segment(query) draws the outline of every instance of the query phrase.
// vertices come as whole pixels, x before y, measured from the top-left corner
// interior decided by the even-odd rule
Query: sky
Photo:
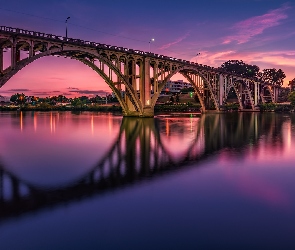
[[[199,0],[165,1],[151,0],[147,1],[121,0],[96,1],[92,0],[58,0],[44,1],[29,0],[25,1],[5,1],[5,4],[0,4],[0,25],[20,28],[59,35],[65,35],[65,21],[68,16],[68,37],[76,38],[145,51],[149,51],[149,42],[153,37],[155,41],[150,43],[150,48],[152,52],[175,57],[217,67],[227,60],[243,60],[246,64],[256,64],[261,70],[271,68],[282,69],[286,75],[284,86],[295,77],[295,1],[267,0],[215,0],[207,1]],[[89,96],[98,94],[103,95],[112,91],[99,75],[82,63],[67,58],[45,57],[32,63],[19,72],[0,89],[0,95],[9,96],[17,92],[23,92],[27,95],[48,96],[61,94],[71,97],[85,95]],[[175,76],[173,80],[181,79],[181,76]]]

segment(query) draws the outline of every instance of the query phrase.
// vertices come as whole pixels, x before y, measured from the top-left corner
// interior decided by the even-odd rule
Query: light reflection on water
[[[0,245],[1,249],[95,249],[203,249],[294,249],[295,211],[294,153],[295,115],[247,113],[243,114],[216,114],[185,116],[159,116],[154,119],[124,118],[110,114],[57,112],[0,113],[1,128],[0,135]]]

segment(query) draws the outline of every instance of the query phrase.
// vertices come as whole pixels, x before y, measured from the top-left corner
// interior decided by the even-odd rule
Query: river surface
[[[126,249],[130,250],[161,249],[295,249],[295,118],[294,114],[253,113],[165,115],[152,118],[123,118],[119,115],[85,112],[81,113],[61,112],[1,112],[0,119],[0,250],[69,249]]]

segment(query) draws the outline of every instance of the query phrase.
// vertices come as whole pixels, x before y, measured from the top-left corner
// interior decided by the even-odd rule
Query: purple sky
[[[67,1],[60,0],[42,1],[28,0],[7,2],[0,7],[0,25],[22,28],[60,35],[65,35],[65,19],[70,16],[68,24],[68,36],[103,43],[148,51],[149,47],[149,42],[152,37],[156,40],[150,44],[152,52],[167,55],[217,67],[227,60],[242,60],[246,63],[255,64],[262,69],[271,68],[282,69],[286,74],[285,87],[295,76],[295,3],[290,1],[272,0],[231,0],[191,1],[187,0],[179,1],[157,1],[109,0],[105,2],[90,0],[79,1],[75,0]],[[111,91],[99,75],[86,66],[73,60],[53,57],[48,57],[36,61],[21,71],[5,84],[0,90],[0,95],[8,96],[16,92],[42,96],[65,94],[66,96],[101,94]]]

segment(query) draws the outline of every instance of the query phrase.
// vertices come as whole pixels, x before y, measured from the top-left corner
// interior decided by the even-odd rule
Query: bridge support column
[[[127,61],[125,66],[124,68],[124,72],[125,76],[127,76],[129,83],[132,87],[134,90],[135,95],[137,95],[136,88],[136,81],[135,76],[136,78],[135,66],[135,62],[132,60],[128,61]],[[125,95],[127,107],[128,107],[128,114],[125,115],[128,116],[137,116],[137,113],[140,111],[136,109],[130,98],[131,98],[131,96],[127,89],[126,91],[126,95]]]
[[[258,83],[256,82],[254,82],[254,106],[257,106],[258,105],[259,93]]]
[[[273,89],[274,97],[274,101],[276,104],[278,100],[279,88],[279,87],[274,86]]]
[[[141,92],[140,100],[143,108],[142,112],[142,116],[145,117],[153,117],[154,115],[154,109],[151,104],[151,88],[150,69],[150,62],[148,58],[145,58],[142,65],[140,75],[140,94]]]
[[[158,78],[158,64],[156,61],[154,65],[153,76],[154,81],[153,83],[154,87],[153,85],[153,94],[157,94],[157,95],[161,94],[159,93]]]
[[[34,52],[34,44],[32,41],[31,44],[29,48],[29,58],[33,57],[35,53]]]
[[[225,77],[221,74],[220,73],[219,80],[219,105],[223,105],[223,101],[225,98],[224,99],[225,95],[224,97],[225,93],[225,89],[224,87],[226,84],[226,77]]]
[[[3,56],[3,48],[0,48],[0,74],[3,73],[3,59],[4,61]]]
[[[16,65],[17,59],[17,49],[15,43],[11,48],[11,68],[14,69]]]

